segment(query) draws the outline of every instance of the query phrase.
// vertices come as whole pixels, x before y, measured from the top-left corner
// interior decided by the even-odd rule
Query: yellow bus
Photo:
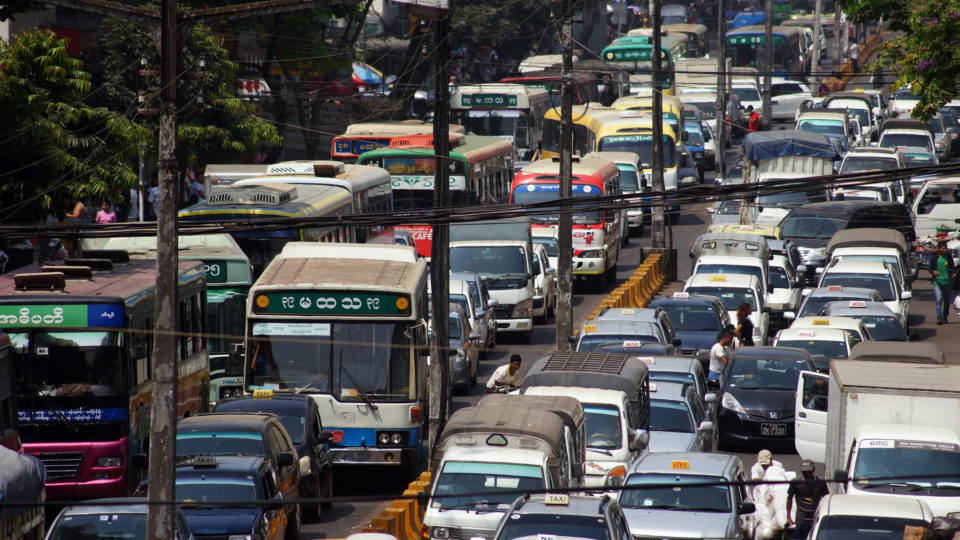
[[[635,79],[650,81],[652,72],[652,55],[653,41],[650,35],[650,29],[639,29],[639,33],[635,30],[626,36],[615,40],[602,51],[601,58],[605,61],[623,69],[631,74],[631,89]],[[665,35],[661,37],[661,71],[662,75],[661,88],[663,93],[669,95],[676,95],[675,63],[683,57],[686,49],[685,40],[675,36]]]
[[[668,122],[675,133],[684,133],[684,117],[683,112],[684,104],[678,97],[674,96],[662,95],[662,114],[664,119]],[[653,98],[650,96],[624,96],[615,101],[612,105],[613,108],[621,110],[636,110],[651,114],[653,107]]]
[[[592,102],[581,105],[574,105],[572,110],[573,132],[573,154],[582,156],[593,150],[593,144],[590,135],[589,127],[597,114],[615,110],[596,102]],[[544,115],[543,128],[542,153],[541,158],[544,159],[559,156],[560,126],[560,117],[561,111],[559,107],[548,109]]]

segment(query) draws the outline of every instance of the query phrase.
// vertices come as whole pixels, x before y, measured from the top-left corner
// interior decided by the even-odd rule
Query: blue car
[[[728,21],[728,27],[731,29],[735,29],[750,26],[765,24],[765,10],[744,10],[735,13],[731,20]]]
[[[691,154],[695,163],[701,178],[703,178],[706,167],[706,154],[705,143],[700,124],[689,123],[685,123],[684,130],[688,138],[683,142]]]
[[[661,308],[667,312],[681,342],[681,354],[689,356],[696,355],[699,350],[710,349],[717,341],[718,336],[723,327],[730,323],[728,314],[719,299],[713,296],[700,295],[679,292],[670,297],[661,297],[656,299],[647,306],[652,309]]]

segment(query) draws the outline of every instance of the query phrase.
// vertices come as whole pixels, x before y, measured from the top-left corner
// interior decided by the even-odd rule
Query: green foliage
[[[82,101],[91,89],[91,76],[84,69],[81,61],[70,56],[64,42],[47,29],[21,33],[10,43],[0,41],[0,114],[5,120],[6,129],[0,141],[0,152],[4,165],[0,183],[0,199],[7,202],[4,217],[7,221],[27,222],[39,220],[49,213],[55,214],[71,208],[76,199],[116,199],[118,194],[127,192],[137,182],[137,175],[132,166],[139,144],[149,139],[148,131],[121,115],[102,107],[90,107]]]
[[[42,9],[44,8],[43,4],[32,0],[7,0],[0,3],[0,21],[5,21],[15,19],[17,15],[25,12],[29,10]]]
[[[494,46],[503,58],[523,59],[533,47],[539,45],[544,34],[551,36],[556,33],[550,27],[550,13],[553,3],[533,0],[459,0],[453,4],[452,22],[455,37],[469,43],[474,50],[478,50],[482,45]]]
[[[960,95],[960,35],[956,32],[960,24],[960,0],[846,0],[841,2],[841,6],[856,21],[874,21],[882,17],[891,22],[891,28],[904,32],[883,42],[878,52],[878,61],[885,71],[893,71],[896,75],[895,89],[907,88],[920,97],[920,101],[913,111],[913,117],[928,119],[947,102]]]

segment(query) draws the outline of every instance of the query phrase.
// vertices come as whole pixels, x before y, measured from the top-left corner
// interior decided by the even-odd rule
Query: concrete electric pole
[[[559,199],[567,201],[572,198],[572,144],[573,140],[572,119],[573,94],[572,81],[572,0],[563,0],[562,5],[561,45],[562,51],[561,119],[559,149]],[[555,342],[558,352],[571,350],[568,338],[572,333],[572,218],[571,207],[565,204],[560,209],[558,225],[558,251],[556,325]]]

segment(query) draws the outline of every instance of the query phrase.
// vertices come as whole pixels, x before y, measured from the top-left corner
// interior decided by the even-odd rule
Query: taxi
[[[627,520],[633,538],[711,538],[746,539],[753,538],[755,505],[751,497],[743,462],[736,455],[689,452],[674,453],[652,452],[642,456],[628,470],[625,478],[608,476],[610,485],[622,485],[628,488],[619,492],[619,501]]]
[[[649,382],[650,399],[649,452],[712,452],[715,428],[715,424],[708,416],[706,408],[693,384],[673,382]]]
[[[595,319],[582,323],[576,336],[571,336],[571,342],[575,345],[574,350],[580,352],[592,352],[601,347],[619,344],[626,348],[634,347],[639,348],[645,343],[670,345],[660,326],[654,322],[646,321],[618,320],[601,320]]]
[[[837,285],[817,288],[805,293],[805,298],[797,312],[784,312],[784,318],[790,320],[805,316],[817,315],[824,305],[830,302],[845,301],[883,302],[879,292],[873,289],[858,287],[849,287]]]
[[[693,356],[702,350],[709,350],[716,341],[720,331],[725,326],[730,323],[729,315],[719,299],[714,296],[697,295],[684,292],[675,292],[671,296],[658,298],[652,301],[647,307],[652,309],[659,308],[665,310],[676,330],[677,337],[681,340],[681,354]]]
[[[815,329],[834,328],[843,330],[850,334],[854,345],[859,342],[872,339],[868,329],[862,321],[852,317],[819,315],[815,316],[803,317],[796,319],[790,327],[794,329],[806,328]]]
[[[606,495],[599,499],[595,496],[559,494],[548,493],[535,495],[523,495],[516,500],[500,522],[494,536],[494,540],[509,540],[519,538],[535,538],[543,540],[571,537],[588,538],[599,540],[623,540],[629,537],[629,530],[622,510],[616,500]]]
[[[830,317],[854,318],[862,321],[873,341],[919,341],[919,335],[915,333],[908,335],[898,315],[894,313],[882,302],[850,301],[846,302],[830,302],[824,305],[820,314]]]
[[[848,261],[843,260],[828,266],[822,275],[819,283],[820,287],[835,285],[862,287],[878,291],[884,303],[895,313],[899,314],[905,326],[909,329],[909,322],[910,300],[912,296],[912,291],[902,289],[901,282],[890,263],[875,261]]]
[[[769,240],[781,240],[781,232],[779,226],[763,225],[735,224],[716,224],[708,227],[708,232],[713,233],[740,233],[755,234]]]
[[[812,357],[818,371],[826,373],[829,369],[829,362],[833,359],[848,359],[855,342],[849,333],[839,328],[796,328],[792,327],[779,331],[773,342],[773,347],[790,347],[804,349]]]
[[[684,282],[683,292],[718,297],[727,311],[730,319],[735,324],[737,310],[741,303],[745,302],[751,305],[753,311],[749,317],[754,325],[753,341],[757,345],[764,345],[769,335],[770,308],[766,306],[762,285],[756,276],[743,274],[694,274]]]

